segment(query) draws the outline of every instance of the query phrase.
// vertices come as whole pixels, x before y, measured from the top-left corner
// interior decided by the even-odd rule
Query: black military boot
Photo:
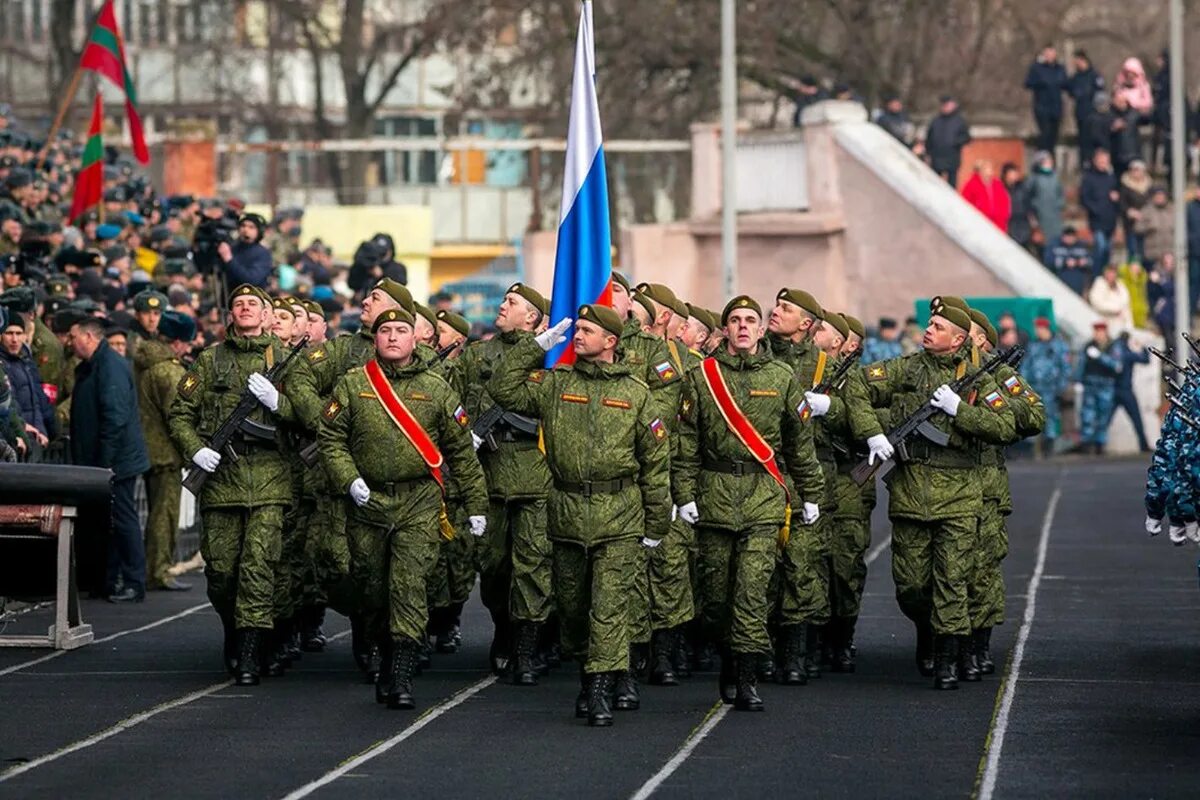
[[[648,643],[635,643],[631,645],[630,654],[630,670],[640,675],[645,672],[649,663],[649,655],[650,648]]]
[[[952,635],[939,634],[935,637],[935,665],[934,688],[938,690],[954,690],[958,688],[957,662],[958,658],[958,638]]]
[[[434,637],[434,650],[440,654],[451,654],[457,652],[459,646],[455,639],[457,625],[453,607],[443,607],[434,610],[431,614],[431,626]]]
[[[592,674],[588,690],[587,705],[587,711],[588,725],[594,727],[606,727],[613,725],[613,713],[609,698],[614,686],[614,675],[627,675],[628,672],[621,673],[601,672]]]
[[[353,657],[360,670],[364,672],[368,670],[371,647],[371,642],[367,634],[365,621],[361,615],[353,614],[349,617],[351,625],[351,643]]]
[[[300,647],[302,651],[312,653],[323,652],[327,644],[327,638],[323,631],[323,625],[325,614],[325,606],[308,606],[301,611],[300,638]]]
[[[539,625],[538,657],[545,664],[547,671],[559,668],[562,663],[561,638],[560,624],[556,615],[552,614],[547,620]]]
[[[290,648],[291,638],[291,629],[287,620],[277,620],[274,625],[273,636],[273,645],[275,649],[275,658],[283,669],[291,668],[293,660]]]
[[[285,667],[283,659],[286,652],[286,644],[277,628],[264,629],[260,634],[260,657],[262,674],[271,678],[282,677],[285,673]]]
[[[757,677],[765,681],[771,681],[775,680],[777,672],[774,656],[772,652],[757,654],[757,664],[756,673]]]
[[[418,643],[417,656],[417,660],[414,675],[418,676],[432,666],[432,648],[428,636],[422,636]]]
[[[691,664],[693,656],[691,643],[686,633],[686,626],[678,626],[673,630],[674,642],[674,650],[672,656],[676,676],[681,679],[687,679],[691,677]]]
[[[831,634],[831,647],[832,651],[831,662],[831,670],[836,673],[855,673],[855,656],[853,644],[856,618],[852,617],[834,617],[828,627]]]
[[[810,623],[805,625],[805,653],[804,664],[807,677],[811,680],[822,676],[821,664],[821,627]]]
[[[720,669],[718,682],[719,695],[723,703],[731,704],[735,701],[737,688],[737,674],[732,653],[728,649],[723,647],[720,651]]]
[[[990,649],[990,643],[992,628],[988,627],[976,630],[973,635],[975,640],[975,649],[981,675],[990,675],[995,673],[995,664]]]
[[[260,629],[241,629],[237,632],[239,657],[235,676],[235,684],[241,686],[254,686],[260,684],[261,633]]]
[[[760,661],[759,655],[742,653],[736,655],[736,692],[734,702],[734,709],[741,711],[764,711],[764,705],[757,692],[757,665]]]
[[[289,621],[288,654],[292,663],[301,660],[303,652],[301,646],[299,627],[294,618]]]
[[[365,672],[365,678],[367,683],[373,683],[375,682],[382,667],[382,654],[380,646],[376,642],[372,642],[368,650]],[[388,635],[385,632],[384,636]]]
[[[503,675],[508,666],[509,660],[508,655],[511,651],[510,641],[510,633],[511,627],[507,619],[494,620],[495,628],[489,651],[489,661],[493,674],[499,677]]]
[[[935,672],[934,657],[934,639],[932,629],[927,625],[917,625],[916,630],[917,638],[915,660],[920,674],[924,677],[933,677]]]
[[[975,649],[973,636],[969,634],[958,638],[958,675],[961,680],[968,682],[977,682],[981,680],[981,674]]]
[[[649,681],[652,685],[667,686],[678,686],[678,681],[671,658],[674,650],[674,638],[671,629],[660,629],[653,632]]]
[[[391,673],[387,691],[387,705],[390,710],[410,710],[416,707],[412,685],[414,672],[418,656],[419,643],[406,637],[399,637],[392,642]]]
[[[807,673],[805,669],[804,658],[806,643],[806,624],[783,626],[780,631],[780,663],[777,675],[779,682],[784,685],[798,686],[807,684],[808,680]]]
[[[716,659],[718,655],[716,646],[712,642],[702,639],[697,646],[693,646],[693,661],[692,666],[695,671],[702,672],[712,672],[716,664]]]
[[[222,614],[220,618],[223,626],[223,656],[226,669],[231,677],[235,676],[238,670],[239,650],[239,640],[237,631],[231,614]]]
[[[591,677],[584,669],[584,665],[581,660],[579,672],[580,678],[580,691],[576,698],[575,709],[575,717],[581,719],[586,719],[589,715],[589,693]]]
[[[394,645],[389,637],[384,639],[381,645],[381,668],[375,682],[375,699],[378,704],[384,705],[388,704],[388,693],[391,685],[394,653]]]
[[[534,660],[538,639],[538,623],[524,621],[517,623],[516,630],[515,652],[511,664],[511,684],[521,686],[536,686],[538,682],[538,675]]]
[[[637,674],[631,669],[613,673],[614,697],[614,706],[616,710],[629,711],[637,711],[640,707],[640,694]]]

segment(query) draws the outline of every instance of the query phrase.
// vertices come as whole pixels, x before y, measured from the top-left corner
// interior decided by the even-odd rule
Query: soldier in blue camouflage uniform
[[[1022,364],[1021,371],[1030,387],[1043,401],[1047,423],[1040,443],[1042,453],[1053,454],[1055,442],[1062,432],[1059,405],[1059,396],[1070,384],[1071,370],[1069,349],[1066,342],[1052,333],[1049,320],[1042,316],[1035,320],[1035,338],[1028,343],[1026,356]]]
[[[1146,516],[1145,529],[1153,537],[1161,532],[1163,519],[1168,519],[1169,537],[1177,547],[1190,540],[1200,543],[1200,527],[1197,523],[1195,503],[1198,469],[1196,443],[1200,426],[1194,409],[1200,409],[1200,387],[1195,373],[1190,371],[1183,373],[1186,378],[1182,387],[1178,387],[1173,394],[1173,404],[1163,422],[1162,431],[1148,471],[1145,499]]]
[[[1116,380],[1123,366],[1114,355],[1114,342],[1109,335],[1107,323],[1099,321],[1094,324],[1094,337],[1084,348],[1080,362],[1080,379],[1084,388],[1081,412],[1079,451],[1102,454],[1107,442],[1108,430],[1115,402]]]
[[[901,330],[894,319],[886,317],[880,317],[878,331],[865,338],[862,346],[863,354],[860,362],[864,365],[900,357],[904,354],[901,342]]]

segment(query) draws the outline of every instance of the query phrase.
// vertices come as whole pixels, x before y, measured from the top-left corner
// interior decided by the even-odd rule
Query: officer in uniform
[[[474,547],[481,580],[481,598],[495,625],[490,652],[491,666],[498,675],[509,665],[514,685],[536,685],[539,664],[535,663],[541,630],[553,611],[551,588],[552,554],[546,527],[546,501],[551,479],[539,443],[537,422],[506,406],[504,415],[490,431],[491,443],[476,437],[477,451],[487,480],[489,499],[488,534]],[[490,340],[470,344],[458,361],[466,391],[466,412],[476,421],[498,402],[489,394],[488,382],[503,357],[523,338],[522,334],[536,331],[549,312],[549,302],[533,288],[517,282],[508,288],[494,322],[499,334]]]
[[[983,490],[977,450],[980,442],[1002,445],[1011,440],[1016,428],[1009,402],[989,375],[980,377],[967,397],[960,397],[947,385],[972,370],[971,316],[957,307],[936,303],[924,335],[922,351],[865,367],[865,378],[874,405],[889,409],[891,421],[900,422],[928,402],[941,412],[931,422],[950,437],[946,448],[920,438],[907,443],[907,456],[889,475],[889,513],[893,526],[893,576],[900,608],[917,628],[917,664],[922,674],[935,676],[935,689],[957,689],[957,660],[960,640],[972,634],[967,596],[974,542],[983,506]]]
[[[534,338],[523,333],[494,372],[487,391],[504,407],[539,417],[545,430],[546,460],[554,481],[549,502],[549,535],[553,544],[553,579],[560,620],[563,652],[581,663],[581,690],[575,712],[594,726],[612,725],[611,698],[617,676],[629,673],[632,610],[630,606],[637,572],[645,568],[641,548],[660,546],[670,521],[669,432],[649,389],[620,355],[619,344],[625,322],[609,307],[586,305],[579,308],[573,343],[576,360],[572,368],[539,370],[544,354],[564,338],[570,318]]]
[[[413,709],[412,678],[428,622],[426,579],[437,561],[440,536],[466,534],[443,529],[439,519],[444,512],[441,467],[444,458],[468,510],[470,533],[479,537],[485,532],[487,498],[483,473],[474,455],[467,414],[449,384],[430,368],[435,360],[416,346],[413,314],[403,309],[388,309],[374,318],[372,329],[377,357],[362,369],[349,371],[340,379],[323,411],[319,438],[323,460],[333,489],[350,497],[354,505],[347,522],[351,575],[360,589],[368,634],[383,646],[386,656],[377,686],[377,699],[396,709]],[[421,436],[433,451],[423,450]]]
[[[147,588],[175,591],[188,590],[192,586],[171,575],[168,570],[174,563],[179,516],[183,460],[171,439],[168,427],[170,411],[177,391],[186,371],[180,359],[189,353],[196,329],[194,320],[183,313],[167,310],[156,323],[156,345],[160,342],[166,347],[144,347],[139,351],[143,361],[137,380],[139,414],[150,460],[150,469],[145,476],[149,512],[145,527]]]
[[[1084,348],[1080,365],[1080,381],[1083,385],[1083,395],[1080,416],[1080,440],[1078,449],[1084,452],[1091,450],[1097,454],[1102,454],[1107,442],[1108,430],[1114,411],[1117,378],[1123,366],[1116,356],[1116,343],[1110,336],[1106,322],[1100,320],[1093,324],[1093,337]]]
[[[164,311],[169,308],[168,298],[160,292],[148,288],[133,297],[134,323],[130,326],[128,340],[128,353],[136,372],[140,369],[137,360],[137,350],[142,341],[155,341],[159,321]]]
[[[1027,353],[1021,367],[1029,387],[1041,398],[1045,410],[1046,422],[1043,434],[1035,443],[1037,453],[1053,455],[1055,442],[1062,433],[1059,406],[1059,397],[1071,382],[1070,352],[1066,342],[1052,333],[1050,320],[1039,316],[1034,323],[1034,338],[1026,345]]]
[[[230,324],[224,341],[206,349],[180,381],[170,414],[169,427],[172,440],[185,459],[211,475],[198,498],[202,522],[201,552],[205,561],[209,598],[227,628],[227,662],[232,656],[230,633],[237,631],[235,678],[239,685],[256,685],[272,626],[275,578],[281,545],[285,509],[293,502],[288,466],[277,435],[268,440],[243,434],[230,443],[238,459],[226,464],[226,456],[208,447],[210,437],[234,409],[247,388],[261,404],[250,417],[268,429],[294,417],[289,399],[262,374],[287,355],[264,326],[269,299],[262,290],[244,283],[230,292]]]

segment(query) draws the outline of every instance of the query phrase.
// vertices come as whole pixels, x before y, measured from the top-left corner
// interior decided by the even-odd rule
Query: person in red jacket
[[[1007,189],[1002,181],[995,176],[993,165],[988,161],[979,161],[975,166],[973,174],[962,189],[962,197],[973,205],[1002,231],[1006,231],[1011,213],[1011,204]]]

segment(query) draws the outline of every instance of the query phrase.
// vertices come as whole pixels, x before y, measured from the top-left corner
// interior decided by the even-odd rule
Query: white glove
[[[1086,350],[1086,355],[1090,358],[1094,359],[1099,358],[1101,354],[1098,348],[1094,346],[1089,346]]]
[[[811,410],[811,416],[814,418],[823,416],[828,413],[831,403],[830,397],[828,395],[807,391],[804,394]]]
[[[1187,539],[1185,532],[1185,527],[1182,525],[1175,525],[1171,524],[1168,531],[1170,541],[1176,546],[1180,546],[1186,543]]]
[[[802,520],[804,525],[810,525],[816,522],[820,515],[818,504],[806,502],[803,505]]]
[[[484,444],[484,439],[480,437],[472,431],[471,434],[474,450],[478,451],[480,447]]]
[[[894,448],[885,434],[878,434],[868,438],[867,442],[869,449],[868,464],[873,465],[877,462],[882,463],[892,458],[894,454]]]
[[[658,547],[662,540],[656,539],[651,539],[647,537],[643,537],[641,540],[641,544],[646,547],[652,549]]]
[[[349,494],[358,507],[362,507],[366,505],[370,498],[371,492],[365,481],[361,478],[356,478],[349,487]]]
[[[678,519],[678,506],[673,504],[671,511],[671,521],[674,522]]]
[[[208,447],[201,447],[194,455],[192,459],[194,464],[201,469],[208,473],[214,473],[222,458],[220,453]]]
[[[249,377],[247,384],[250,391],[264,407],[273,412],[279,408],[279,393],[275,386],[263,375],[256,372]]]
[[[1186,538],[1194,543],[1200,544],[1200,524],[1195,521],[1185,523],[1184,530],[1184,534]]]
[[[566,332],[570,327],[574,320],[568,316],[552,327],[534,337],[540,348],[547,352],[566,339]]]
[[[686,522],[693,525],[697,523],[699,518],[698,509],[695,501],[687,503],[683,506],[679,507],[679,516]]]
[[[1144,523],[1146,532],[1153,536],[1160,534],[1162,530],[1162,521],[1147,516]]]
[[[487,523],[486,517],[481,515],[471,516],[468,519],[472,535],[476,537],[482,537],[486,531]]]
[[[956,393],[947,385],[943,384],[934,393],[933,397],[930,402],[932,406],[943,411],[948,415],[952,417],[956,416],[961,400],[960,396]]]

